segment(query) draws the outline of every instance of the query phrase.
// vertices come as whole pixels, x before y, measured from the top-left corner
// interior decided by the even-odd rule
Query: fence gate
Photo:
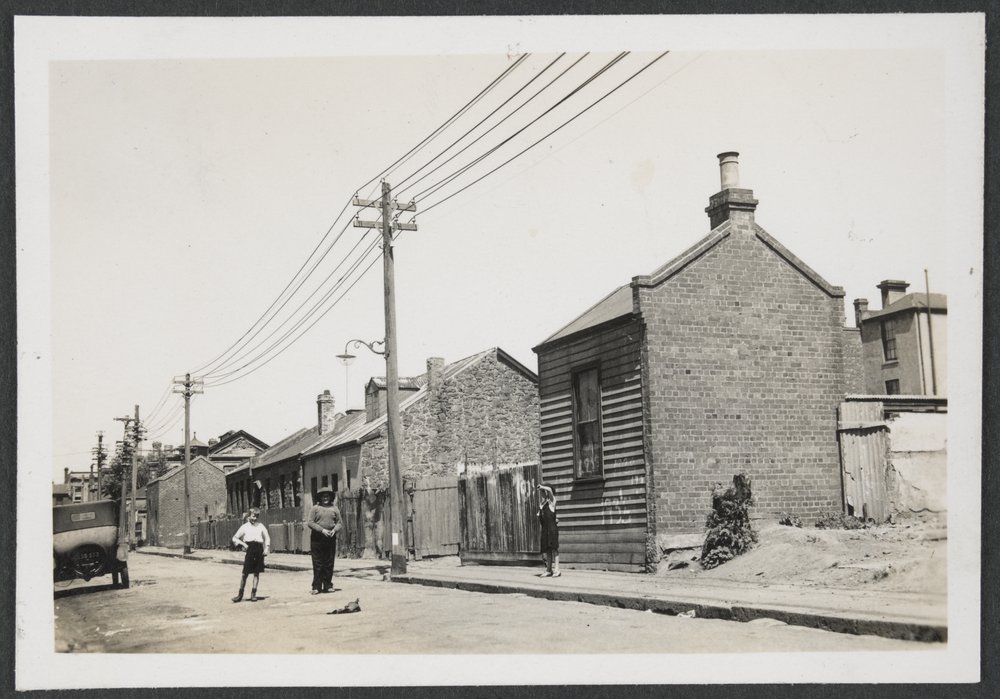
[[[511,563],[541,560],[539,549],[540,539],[540,524],[538,518],[538,494],[535,486],[540,482],[538,464],[500,467],[493,471],[460,476],[458,487],[461,515],[461,556],[463,561]]]
[[[417,481],[413,492],[411,529],[414,552],[417,559],[427,556],[457,555],[459,546],[459,515],[458,478],[453,476],[429,476]]]
[[[886,521],[890,512],[889,505],[888,465],[888,427],[884,419],[883,402],[841,402],[838,427],[844,491],[844,509],[846,513],[867,521],[871,519],[878,523]]]

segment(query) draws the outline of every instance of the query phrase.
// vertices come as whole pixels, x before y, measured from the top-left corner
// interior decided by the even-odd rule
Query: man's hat
[[[318,496],[324,493],[330,494],[332,495],[333,494],[333,490],[329,487],[325,486],[320,488],[317,491],[317,496]]]

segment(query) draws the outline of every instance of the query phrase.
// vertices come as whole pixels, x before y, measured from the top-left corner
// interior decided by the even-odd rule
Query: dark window
[[[322,487],[329,487],[329,479],[328,475],[324,474],[321,478],[321,483]]]
[[[295,474],[292,481],[293,501],[293,507],[301,507],[300,488],[300,484],[299,475]]]
[[[894,323],[890,320],[884,320],[881,324],[881,329],[884,357],[884,361],[897,361],[897,357],[895,331]]]
[[[311,496],[314,503],[317,499],[317,489],[318,491],[317,478],[312,476],[310,484],[311,492]]]
[[[603,476],[602,459],[602,445],[600,415],[601,407],[599,370],[595,367],[582,370],[574,374],[573,380],[574,388],[574,425],[575,469],[577,478],[595,478]]]
[[[352,470],[348,469],[346,470],[347,490],[349,491],[351,488],[351,471]]]
[[[285,498],[286,500],[286,478],[284,474],[279,477],[279,507],[284,508],[286,505]]]
[[[885,381],[886,393],[888,395],[896,395],[900,394],[900,385],[898,379],[893,379]]]
[[[265,481],[265,508],[271,508],[272,506],[271,483],[271,479],[267,478]]]
[[[335,493],[338,492],[338,486],[339,474],[333,474],[332,477],[332,488]]]

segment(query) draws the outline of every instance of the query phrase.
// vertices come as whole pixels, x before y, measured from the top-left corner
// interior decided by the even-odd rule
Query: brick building
[[[146,485],[147,531],[148,541],[152,546],[181,547],[184,543],[184,464],[175,467]],[[225,492],[225,476],[223,468],[203,456],[191,459],[189,476],[190,520],[193,525],[199,520],[215,519],[224,516],[226,511]]]
[[[884,280],[877,287],[881,292],[881,310],[868,310],[868,299],[856,299],[854,303],[856,324],[859,329],[865,387],[861,392],[877,395],[947,395],[947,296],[939,293],[906,293],[909,283],[898,280]]]
[[[427,372],[417,377],[400,379],[400,410],[403,434],[400,470],[404,479],[412,480],[431,475],[455,475],[462,464],[536,462],[538,458],[538,407],[537,376],[501,349],[493,348],[446,365],[442,358],[427,359]],[[366,412],[343,416],[334,431],[303,453],[306,508],[310,507],[316,488],[327,484],[338,490],[359,488],[366,477],[374,487],[387,485],[388,476],[384,379],[372,379],[366,387]]]
[[[845,369],[845,356],[857,354],[857,333],[844,331],[843,289],[831,285],[755,223],[756,200],[751,190],[739,188],[737,153],[720,154],[722,190],[709,199],[710,234],[652,274],[634,278],[537,346],[540,385],[542,478],[553,484],[560,506],[561,559],[569,565],[639,571],[654,563],[663,549],[700,544],[713,484],[731,482],[734,474],[746,470],[754,484],[758,514],[788,511],[807,519],[842,506],[837,433],[837,406],[847,391],[856,389]]]

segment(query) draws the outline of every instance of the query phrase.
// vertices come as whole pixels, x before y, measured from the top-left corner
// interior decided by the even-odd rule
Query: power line
[[[367,273],[378,260],[380,256],[376,254],[365,269],[334,303],[332,304],[290,343],[277,354],[276,354],[258,366],[241,376],[225,381],[217,382],[209,385],[216,386],[220,386],[228,384],[246,377],[268,364],[307,332],[333,308]]]
[[[629,52],[622,52],[577,86],[557,102],[502,141],[472,161],[436,183],[426,188],[412,198],[419,199],[425,194],[434,194],[442,188],[494,153],[578,93],[585,87],[595,80],[627,56]]]
[[[408,188],[404,184],[422,170],[444,154],[500,110],[538,79],[565,55],[565,52],[560,54],[497,107],[440,152],[405,178],[396,184],[394,189],[397,196]],[[418,182],[428,176],[475,143],[514,114],[541,92],[541,90],[533,96],[510,114],[489,130],[473,141],[460,151],[417,180]]]
[[[502,168],[557,132],[615,92],[664,57],[670,51],[665,51],[653,59],[644,66],[572,117],[504,162],[460,189],[444,198],[424,208],[422,213],[424,214],[467,189]]]

